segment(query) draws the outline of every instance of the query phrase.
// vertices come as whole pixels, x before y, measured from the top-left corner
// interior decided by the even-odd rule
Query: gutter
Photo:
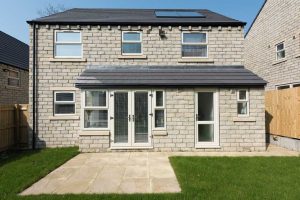
[[[32,147],[33,151],[35,148],[36,140],[35,135],[36,137],[36,25],[37,24],[33,23],[33,67],[32,73],[33,81],[32,91],[33,91],[32,101],[33,121],[32,138]]]

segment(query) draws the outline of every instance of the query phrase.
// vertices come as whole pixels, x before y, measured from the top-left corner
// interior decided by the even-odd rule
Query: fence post
[[[14,140],[15,142],[14,146],[17,147],[19,146],[20,140],[19,142],[20,136],[20,106],[17,104],[15,104],[15,113],[14,111],[15,117],[14,116],[15,122],[15,131],[14,138],[15,136]]]

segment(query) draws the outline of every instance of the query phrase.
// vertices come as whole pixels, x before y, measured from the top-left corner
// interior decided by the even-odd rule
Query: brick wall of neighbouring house
[[[220,144],[221,148],[215,149],[195,149],[195,90],[193,89],[166,89],[166,96],[167,130],[167,136],[154,136],[153,141],[154,151],[263,151],[266,149],[265,138],[265,125],[264,102],[264,89],[251,88],[249,93],[250,103],[250,117],[238,118],[237,117],[236,89],[219,89],[220,123]],[[80,136],[79,143],[80,150],[84,152],[96,152],[109,151],[109,136]]]
[[[275,85],[296,82],[300,82],[300,11],[300,5],[299,0],[267,0],[265,5],[246,38],[245,43],[245,66],[269,82],[266,89],[271,90],[275,89]],[[282,62],[278,63],[276,60],[275,45],[283,41],[285,42],[286,50],[286,59]]]
[[[2,64],[0,64],[0,105],[9,104],[28,104],[29,100],[29,72],[25,70],[19,69],[8,65]],[[8,74],[9,73],[4,70],[11,70],[18,71],[20,76],[20,85],[21,86],[17,87],[8,86],[8,77],[7,79]]]
[[[208,33],[209,43],[209,56],[213,63],[183,63],[179,62],[181,58],[181,32],[178,27],[172,27],[172,31],[165,27],[167,39],[161,40],[158,34],[158,28],[153,26],[149,33],[147,33],[147,27],[142,27],[143,31],[143,51],[148,59],[119,59],[121,52],[121,31],[116,26],[112,26],[110,31],[106,25],[99,30],[96,26],[91,26],[91,30],[86,26],[81,26],[83,43],[83,57],[87,61],[79,62],[69,62],[53,61],[53,42],[55,26],[39,26],[37,33],[37,72],[38,76],[37,85],[37,106],[38,114],[37,119],[38,147],[44,147],[69,146],[80,145],[81,151],[98,151],[108,144],[104,142],[109,140],[109,136],[81,136],[79,140],[80,122],[80,91],[74,88],[74,82],[83,70],[89,65],[160,65],[164,66],[171,65],[242,65],[244,60],[243,49],[243,30],[236,27],[223,27],[221,31],[217,27],[213,27]],[[253,95],[253,116],[257,118],[256,122],[245,122],[233,123],[232,118],[236,113],[236,95],[222,90],[220,93],[220,103],[224,104],[221,108],[221,120],[220,125],[226,127],[221,134],[221,143],[225,144],[221,150],[225,151],[244,150],[260,150],[264,149],[264,127],[260,124],[264,122],[263,115],[264,115],[262,90],[257,90],[259,95]],[[155,144],[161,145],[154,150],[177,150],[192,149],[191,145],[194,135],[194,123],[190,121],[185,125],[171,126],[174,122],[170,121],[170,136],[162,138],[157,136],[154,140]],[[62,120],[53,118],[53,91],[57,90],[69,90],[71,89],[76,91],[76,115],[79,119],[74,119]],[[192,104],[192,91],[183,91],[188,95],[186,97],[171,90],[167,99],[171,104],[177,105],[182,108],[173,109],[179,115],[187,115],[187,118],[194,117],[194,109]],[[30,66],[30,72],[32,72],[32,27],[30,30],[31,37]],[[176,138],[179,144],[181,139],[185,140],[181,146],[170,147],[166,144],[172,145]],[[180,138],[179,130],[184,131],[188,130],[188,133],[181,133],[188,138]],[[174,98],[184,98],[178,102],[171,100]],[[185,101],[188,101],[190,108],[186,109]],[[32,88],[32,82],[30,82],[30,92]],[[78,28],[70,26],[71,30]],[[170,107],[170,116],[172,116],[172,110]],[[177,118],[183,119],[179,116],[173,116]],[[138,27],[132,27],[133,31]],[[191,27],[195,30],[199,27]],[[66,26],[59,28],[66,29]],[[186,31],[188,27],[183,27]],[[233,113],[228,114],[229,110]],[[253,90],[253,94],[257,93]],[[224,97],[225,101],[221,101]],[[97,141],[101,138],[101,142]],[[159,140],[166,140],[165,142]]]

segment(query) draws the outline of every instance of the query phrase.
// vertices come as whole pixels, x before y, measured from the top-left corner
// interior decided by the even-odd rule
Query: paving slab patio
[[[299,156],[299,152],[290,151],[283,148],[270,145],[266,152],[133,152],[111,153],[88,153],[80,154],[67,162],[31,186],[21,193],[21,195],[54,194],[76,194],[83,193],[90,194],[113,193],[175,193],[180,192],[181,189],[168,159],[169,156]]]

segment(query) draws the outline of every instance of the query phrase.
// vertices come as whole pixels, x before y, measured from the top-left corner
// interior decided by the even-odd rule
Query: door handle
[[[131,121],[131,117],[132,116],[128,115],[128,120]]]
[[[135,115],[132,115],[132,120],[134,123],[135,119]]]

